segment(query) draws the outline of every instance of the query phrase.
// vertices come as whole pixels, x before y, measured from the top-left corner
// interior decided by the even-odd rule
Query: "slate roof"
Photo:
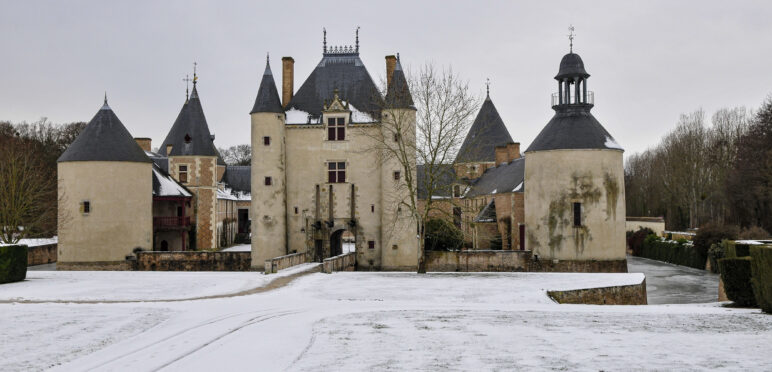
[[[266,66],[252,110],[249,114],[260,112],[284,113],[276,86],[270,67],[269,61],[266,61]]]
[[[168,173],[168,157],[165,157],[157,153],[146,151],[145,150],[146,155],[153,161],[154,165],[160,167],[164,172]]]
[[[378,89],[360,58],[358,53],[324,53],[322,59],[295,94],[286,108],[287,111],[294,109],[308,113],[315,119],[321,116],[324,100],[330,101],[333,96],[333,90],[338,88],[341,99],[346,100],[358,110],[369,114],[374,117],[379,117],[383,99]]]
[[[488,96],[481,107],[476,118],[467,135],[462,145],[456,158],[456,163],[469,162],[495,162],[495,146],[504,145],[513,141],[496,108],[489,96]]]
[[[433,193],[433,197],[437,197],[446,198],[451,196],[452,189],[452,184],[457,181],[455,171],[452,165],[446,164],[448,165],[438,165],[436,173],[435,187]],[[417,187],[418,200],[425,200],[428,194],[427,183],[427,169],[425,165],[416,165]]]
[[[496,214],[495,199],[492,199],[472,221],[478,223],[485,222],[496,222]]]
[[[558,74],[555,77],[555,79],[560,79],[564,77],[574,77],[578,76],[586,78],[590,76],[585,70],[583,62],[581,58],[578,54],[573,53],[569,53],[564,56],[561,61]]]
[[[525,158],[521,157],[511,162],[487,169],[480,178],[474,181],[470,189],[464,197],[469,198],[485,195],[491,195],[497,193],[524,192],[524,180]]]
[[[182,107],[179,114],[159,149],[159,153],[164,156],[182,156],[186,155],[207,156],[216,156],[218,165],[225,165],[225,164],[215,146],[203,110],[195,83],[189,99]],[[166,153],[169,143],[173,146],[170,154]],[[190,142],[186,141],[187,136]]]
[[[153,196],[180,197],[192,197],[192,193],[186,188],[173,179],[169,174],[156,164],[154,162],[153,167],[153,178],[152,182],[153,188]]]
[[[222,180],[231,188],[236,191],[248,193],[251,193],[251,166],[236,166],[228,165]]]
[[[555,107],[556,113],[553,117],[532,142],[525,152],[566,149],[606,149],[623,150],[606,130],[594,117],[590,112],[591,105],[563,105]]]
[[[106,97],[104,104],[79,135],[57,160],[59,162],[90,161],[106,161],[139,162],[147,163],[152,162],[137,143],[109,106]]]
[[[403,71],[400,61],[398,59],[393,73],[391,81],[387,89],[385,100],[386,107],[391,108],[408,108],[415,109],[413,100],[410,92],[408,83]]]

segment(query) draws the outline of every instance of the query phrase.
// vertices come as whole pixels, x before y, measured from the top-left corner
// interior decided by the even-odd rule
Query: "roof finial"
[[[194,87],[196,84],[198,79],[197,72],[197,62],[194,61],[193,63],[194,67],[193,77],[193,81]]]
[[[490,79],[488,78],[486,78],[486,99],[490,99]]]
[[[107,99],[107,94],[105,90],[104,99],[104,103],[102,107],[101,106],[101,110],[110,110]]]
[[[358,26],[357,25],[356,31],[355,48],[355,52],[358,53],[359,51],[359,31],[360,27]]]
[[[186,74],[185,78],[181,79],[186,82],[186,102],[188,101],[189,97],[189,82],[193,81],[190,79],[188,74]]]
[[[573,25],[570,25],[568,29],[570,33],[569,33],[568,37],[570,42],[570,53],[572,53],[573,41],[575,35],[574,32],[575,29]]]
[[[108,104],[107,95],[106,91],[105,90],[104,97],[104,105],[107,105]]]
[[[327,49],[326,32],[326,28],[323,27],[323,53],[327,53]]]
[[[400,59],[400,55],[398,51],[397,56],[397,60],[399,63]]]

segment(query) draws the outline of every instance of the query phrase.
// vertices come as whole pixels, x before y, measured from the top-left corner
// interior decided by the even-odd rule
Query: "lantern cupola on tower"
[[[552,107],[556,110],[570,106],[582,106],[589,110],[594,105],[594,96],[593,92],[587,90],[587,79],[591,76],[586,71],[581,57],[573,52],[574,27],[569,28],[570,51],[562,59],[560,63],[559,71],[555,78],[558,82],[558,92],[552,94]]]

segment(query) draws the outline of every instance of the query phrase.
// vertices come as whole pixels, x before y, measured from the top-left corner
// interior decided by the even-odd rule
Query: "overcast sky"
[[[587,87],[595,92],[594,115],[631,155],[657,143],[660,137],[675,126],[680,114],[703,107],[709,114],[722,107],[743,106],[756,109],[772,90],[772,3],[765,1],[527,1],[361,1],[325,1],[125,1],[0,1],[0,120],[35,121],[44,116],[55,123],[90,120],[101,105],[106,90],[112,107],[134,137],[152,137],[155,148],[164,138],[184,102],[184,75],[192,73],[192,61],[199,62],[199,92],[211,131],[215,134],[218,148],[247,142],[250,135],[250,112],[269,51],[275,76],[280,85],[280,57],[291,56],[295,59],[295,88],[299,88],[321,58],[322,27],[328,28],[328,45],[353,44],[355,27],[360,26],[360,54],[374,80],[379,83],[385,74],[384,56],[400,52],[403,65],[417,67],[428,61],[451,67],[483,96],[486,77],[491,79],[491,96],[514,140],[526,147],[551,118],[550,94],[558,88],[554,79],[561,57],[568,52],[567,27],[572,23],[576,29],[575,52],[581,55],[591,76]]]

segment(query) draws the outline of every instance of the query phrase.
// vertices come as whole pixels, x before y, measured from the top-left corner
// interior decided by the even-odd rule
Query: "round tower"
[[[252,197],[251,210],[251,218],[252,266],[256,268],[263,268],[265,260],[288,254],[286,215],[286,178],[285,117],[268,60],[251,114],[251,143],[252,147],[251,178],[251,193]]]
[[[552,103],[555,114],[525,152],[525,213],[527,246],[539,261],[555,265],[563,261],[579,261],[583,263],[566,266],[564,270],[579,271],[626,271],[625,254],[625,212],[623,150],[591,113],[594,103],[594,93],[587,90],[588,73],[580,56],[570,51],[561,61],[559,71],[555,78],[558,82],[558,92],[552,95]]]
[[[104,104],[83,131],[58,159],[59,224],[58,229],[58,269],[88,269],[95,266],[104,269],[125,269],[126,256],[131,255],[134,249],[152,250],[153,227],[152,222],[152,161],[140,147],[109,106],[105,97]]]

